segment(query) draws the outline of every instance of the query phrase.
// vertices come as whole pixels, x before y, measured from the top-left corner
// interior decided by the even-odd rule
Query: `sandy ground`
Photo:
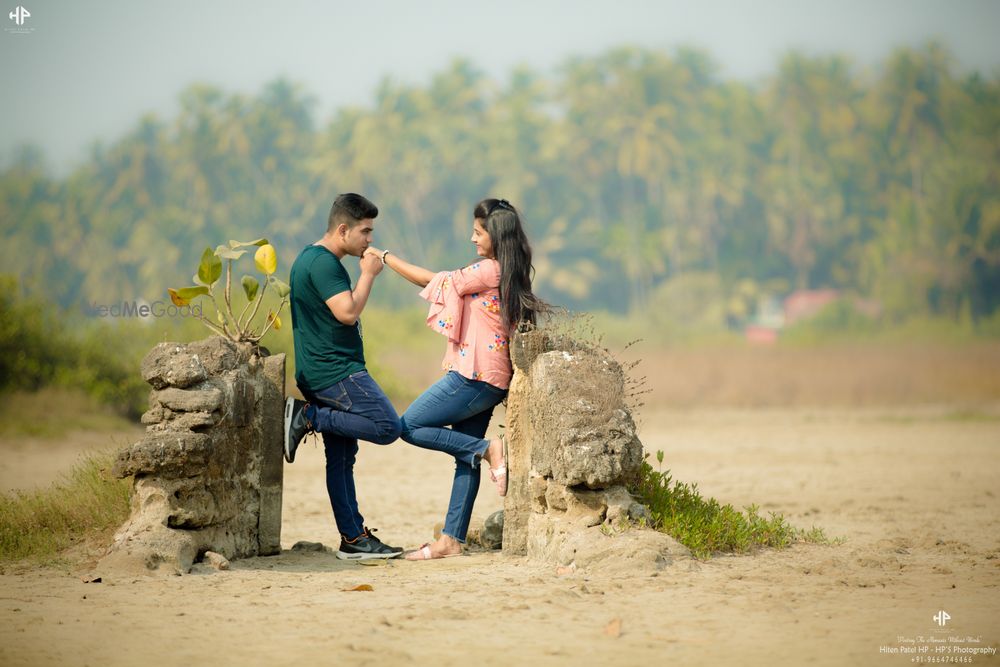
[[[799,410],[653,412],[643,421],[642,438],[649,451],[663,450],[676,479],[698,482],[702,492],[738,506],[753,503],[783,513],[799,527],[820,526],[841,545],[805,545],[748,556],[678,561],[663,570],[627,573],[580,570],[560,577],[555,566],[490,552],[426,563],[395,562],[371,567],[337,561],[331,554],[286,551],[299,539],[337,545],[323,485],[322,449],[307,444],[286,474],[282,556],[236,561],[228,572],[200,569],[187,577],[83,584],[80,573],[10,567],[0,577],[0,665],[326,665],[464,664],[517,665],[892,665],[929,663],[1000,664],[1000,658],[955,652],[957,648],[997,648],[1000,633],[1000,419],[980,412],[964,416],[945,409],[819,411]],[[363,513],[385,541],[413,548],[427,539],[445,511],[451,472],[447,458],[399,443],[386,447],[363,444],[358,471]],[[58,455],[37,446],[3,469],[5,485],[28,485],[33,471],[49,471]],[[474,524],[502,505],[489,485],[483,484]],[[879,650],[924,647],[928,653],[886,653]],[[942,609],[951,617],[942,629],[932,618]],[[345,590],[369,583],[372,593]]]

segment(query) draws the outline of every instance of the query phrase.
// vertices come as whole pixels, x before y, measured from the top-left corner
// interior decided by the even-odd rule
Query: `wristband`
[[[383,265],[387,264],[386,263],[386,258],[390,251],[389,250],[385,250],[381,255],[381,260]]]

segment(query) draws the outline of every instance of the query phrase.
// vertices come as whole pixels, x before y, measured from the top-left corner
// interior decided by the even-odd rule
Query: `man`
[[[403,549],[384,545],[365,524],[358,508],[353,471],[358,449],[358,438],[378,444],[390,444],[400,436],[399,417],[383,391],[366,371],[360,319],[375,279],[384,266],[379,256],[364,254],[371,242],[377,207],[362,195],[351,193],[338,195],[330,211],[327,231],[321,239],[303,249],[290,270],[291,309],[297,384],[308,402],[287,398],[285,409],[285,459],[292,463],[299,443],[310,429],[322,433],[326,458],[326,484],[341,541],[337,557],[343,559],[393,558],[399,556]],[[346,254],[360,258],[361,274],[354,288],[341,260]]]

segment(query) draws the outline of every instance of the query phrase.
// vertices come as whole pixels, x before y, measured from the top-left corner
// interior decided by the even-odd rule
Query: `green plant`
[[[758,507],[754,505],[744,508],[745,512],[739,512],[729,504],[723,505],[713,498],[704,498],[699,492],[696,484],[688,484],[673,480],[669,471],[654,470],[648,461],[643,461],[641,472],[629,490],[642,502],[650,508],[653,527],[672,536],[690,549],[695,558],[707,558],[716,553],[747,553],[763,547],[784,548],[797,541],[824,543],[828,541],[822,530],[815,527],[808,531],[798,529],[788,524],[781,514],[771,512],[767,518],[760,516]],[[656,455],[658,464],[662,465],[663,451],[658,451]]]
[[[276,330],[281,328],[280,311],[288,301],[290,287],[273,275],[277,269],[277,257],[275,249],[264,237],[250,242],[229,241],[227,245],[220,245],[213,251],[209,246],[204,251],[197,272],[193,278],[196,285],[182,288],[167,288],[173,304],[180,307],[189,305],[192,300],[201,296],[208,296],[215,308],[216,322],[212,322],[200,312],[191,313],[213,332],[237,342],[258,343],[273,325]],[[258,246],[254,258],[255,266],[264,276],[265,287],[272,287],[281,300],[276,310],[270,310],[261,330],[255,320],[264,296],[264,289],[255,277],[248,275],[242,276],[241,283],[247,302],[238,316],[234,313],[232,294],[232,275],[233,263],[247,253],[250,246]],[[227,261],[221,307],[214,291],[222,276],[222,259]]]

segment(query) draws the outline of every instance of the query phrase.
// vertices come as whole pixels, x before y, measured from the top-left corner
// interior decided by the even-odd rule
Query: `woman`
[[[410,560],[436,559],[461,554],[480,482],[480,461],[485,460],[501,497],[507,493],[506,445],[502,438],[484,439],[494,409],[505,397],[513,373],[507,345],[513,331],[524,322],[534,323],[536,314],[545,306],[531,292],[531,250],[516,209],[506,200],[489,198],[478,203],[474,209],[472,241],[481,260],[459,270],[435,273],[405,261],[392,252],[369,248],[368,253],[376,253],[389,268],[424,290],[419,295],[431,303],[427,325],[449,338],[443,364],[447,374],[418,397],[401,418],[402,439],[414,445],[447,453],[455,458],[456,466],[450,503],[440,539],[405,556]]]

